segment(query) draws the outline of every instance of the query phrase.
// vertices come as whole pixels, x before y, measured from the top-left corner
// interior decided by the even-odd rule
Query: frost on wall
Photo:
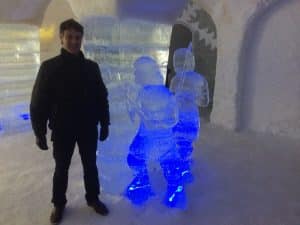
[[[242,70],[244,78],[243,85],[243,96],[241,116],[243,128],[261,132],[273,133],[300,139],[300,78],[299,74],[300,68],[299,64],[300,54],[300,43],[299,39],[300,33],[298,26],[300,19],[299,13],[300,5],[300,1],[288,1],[276,4],[265,14],[258,18],[249,31],[253,37],[247,40],[247,48]]]
[[[40,56],[39,33],[38,27],[29,25],[17,24],[1,24],[0,27],[0,132],[11,133],[30,128],[29,115],[29,103],[31,91],[40,61]]]

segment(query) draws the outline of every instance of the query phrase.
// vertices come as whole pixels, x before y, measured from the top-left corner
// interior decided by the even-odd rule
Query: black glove
[[[46,136],[39,136],[41,137],[36,137],[36,145],[42,150],[48,150],[47,141]]]
[[[99,140],[102,141],[106,140],[109,134],[109,129],[108,125],[101,127],[100,130],[100,135]]]

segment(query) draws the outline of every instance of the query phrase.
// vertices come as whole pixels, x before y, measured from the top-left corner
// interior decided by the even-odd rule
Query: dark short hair
[[[60,24],[60,34],[62,34],[65,30],[69,30],[72,29],[79,32],[83,35],[84,31],[84,29],[82,25],[73,19],[69,19],[64,21]]]

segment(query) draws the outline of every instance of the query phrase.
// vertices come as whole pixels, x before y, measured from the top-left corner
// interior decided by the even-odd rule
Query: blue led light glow
[[[134,178],[127,188],[125,194],[134,204],[144,204],[155,192],[151,183],[151,176],[154,173],[148,169],[151,162],[158,162],[165,179],[167,186],[164,199],[166,205],[171,207],[184,208],[186,204],[185,192],[183,186],[183,182],[181,173],[185,170],[185,163],[180,155],[176,146],[176,141],[173,130],[178,121],[178,108],[175,96],[163,85],[163,80],[156,62],[150,57],[144,56],[137,59],[134,65],[135,73],[135,81],[140,87],[136,99],[131,102],[132,107],[139,116],[140,120],[140,126],[137,134],[130,145],[129,152],[127,159],[128,166],[134,171]]]
[[[29,113],[22,113],[24,114],[20,114],[20,117],[24,120],[29,120],[30,118],[30,117]]]

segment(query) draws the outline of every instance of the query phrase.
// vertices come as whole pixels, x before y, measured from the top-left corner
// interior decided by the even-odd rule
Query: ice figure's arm
[[[30,106],[30,115],[32,127],[35,135],[38,137],[45,135],[46,135],[47,131],[47,122],[49,118],[50,108],[50,104],[49,79],[49,75],[47,71],[47,67],[44,62],[42,63],[39,69],[36,80],[35,81],[32,92]]]
[[[176,87],[175,89],[176,84],[175,86],[176,80],[175,82],[176,78],[176,74],[171,80],[169,89],[171,93],[175,94],[175,91]]]
[[[179,106],[175,96],[173,94],[171,98],[170,97],[170,102],[169,104],[171,111],[170,115],[172,115],[170,118],[169,122],[169,126],[171,127],[176,125],[179,119]]]
[[[175,94],[181,90],[184,86],[184,76],[177,74],[172,78],[170,85],[170,92],[174,94]]]
[[[98,95],[99,101],[100,105],[99,103],[100,111],[99,109],[100,117],[100,121],[101,127],[104,127],[109,125],[110,123],[109,106],[108,99],[108,94],[107,89],[102,79],[101,74],[99,67],[97,63],[94,63],[95,68],[95,72],[97,83],[99,90]]]
[[[137,110],[136,109],[133,104],[127,101],[126,103],[127,111],[127,112],[129,116],[131,121],[134,122],[135,120]]]
[[[128,114],[132,122],[134,122],[137,114],[139,114],[139,105],[140,105],[138,97],[138,93],[140,88],[138,85],[134,85],[130,83],[126,83],[125,85],[126,101],[126,106]]]
[[[201,75],[202,80],[200,88],[200,96],[198,96],[197,102],[200,107],[204,107],[208,106],[209,102],[209,92],[208,83],[206,79]]]

